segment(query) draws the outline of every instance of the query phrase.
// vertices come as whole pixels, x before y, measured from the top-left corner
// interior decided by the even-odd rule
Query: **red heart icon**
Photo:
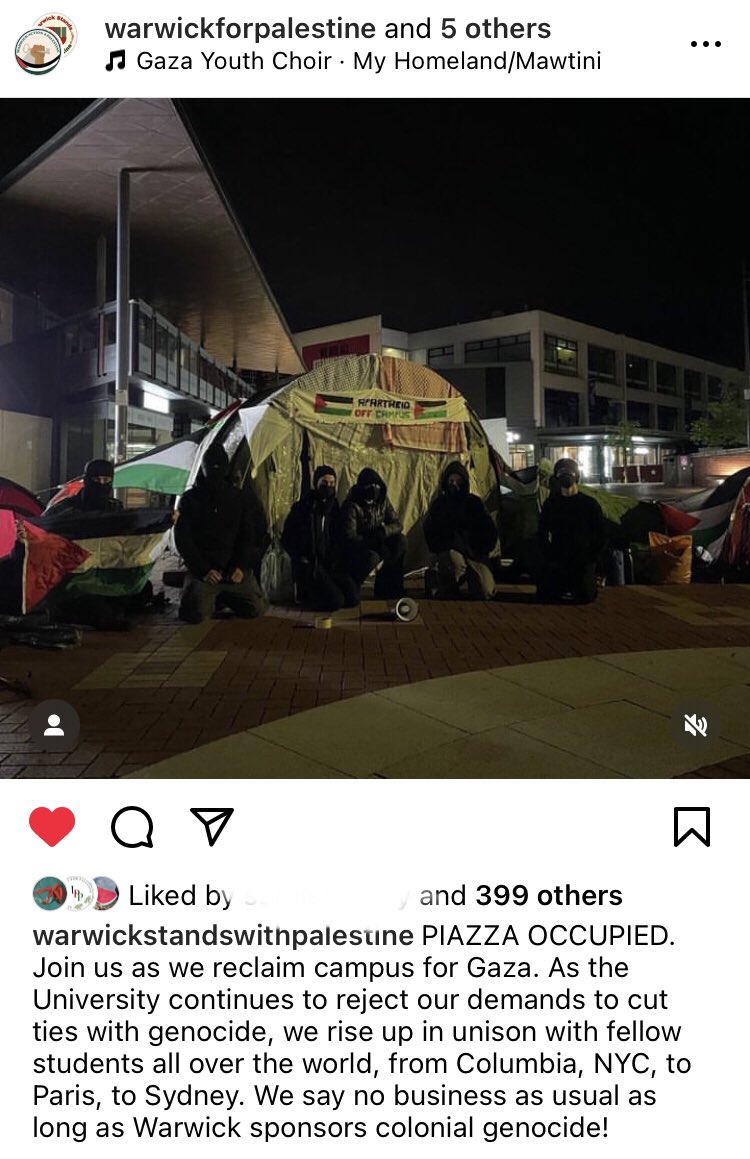
[[[59,807],[53,811],[45,807],[38,807],[30,814],[29,821],[30,826],[35,834],[52,847],[56,845],[71,832],[75,824],[75,817],[70,809],[63,807]]]

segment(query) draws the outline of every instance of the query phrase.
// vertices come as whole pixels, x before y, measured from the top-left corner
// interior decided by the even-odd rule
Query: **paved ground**
[[[639,689],[649,695],[657,685],[663,717],[678,674],[677,688],[699,688],[709,695],[731,685],[733,718],[743,715],[744,677],[750,671],[741,648],[750,648],[750,590],[741,586],[692,586],[686,588],[606,588],[597,604],[589,608],[536,606],[525,589],[507,588],[493,604],[422,602],[418,621],[408,626],[389,622],[383,605],[364,604],[361,614],[327,629],[314,627],[314,618],[299,612],[279,612],[254,623],[220,619],[195,628],[179,626],[173,615],[154,617],[126,635],[88,633],[82,648],[54,654],[15,648],[0,653],[0,672],[29,681],[35,699],[23,702],[0,695],[0,776],[114,777],[131,774],[202,745],[345,699],[378,693],[378,712],[395,688],[437,678],[494,671],[483,680],[503,679],[504,703],[512,703],[505,682],[513,685],[516,703],[533,704],[533,695],[560,703],[558,692],[525,688],[522,665],[566,658],[604,656],[609,677],[617,668],[612,655],[657,650],[731,648],[736,659],[689,652],[672,660],[660,673],[630,672],[627,688],[614,689],[613,699],[632,705]],[[535,726],[524,707],[512,722],[485,696],[484,717],[450,718],[452,694],[436,698],[440,711],[418,709],[431,737],[457,743],[489,720],[490,727],[512,725],[529,755],[524,770],[504,765],[504,775],[530,775],[551,737],[538,731],[551,715],[546,705]],[[82,722],[80,745],[70,754],[43,754],[28,742],[27,719],[34,702],[60,696],[75,705]],[[292,752],[259,732],[253,737],[274,747],[259,752],[248,775],[335,775],[343,770]],[[701,775],[748,776],[750,742],[737,734],[707,760]],[[632,715],[617,726],[631,734],[635,761],[627,775],[648,775],[652,742]],[[581,738],[560,751],[580,752],[585,739],[605,747],[604,723],[593,715]],[[362,745],[361,772],[405,776],[396,749],[389,773],[376,768]],[[588,775],[619,775],[611,763],[590,750]],[[590,687],[590,675],[579,670],[560,677],[568,689]],[[352,721],[366,720],[375,707],[370,700],[352,706]],[[672,768],[661,757],[657,776],[685,774],[684,762]],[[429,696],[441,690],[407,688],[395,698]],[[395,720],[383,718],[383,745],[389,744]],[[205,774],[229,775],[213,758]],[[479,775],[473,754],[462,775]],[[323,736],[334,735],[335,721]],[[402,718],[405,729],[415,720]]]

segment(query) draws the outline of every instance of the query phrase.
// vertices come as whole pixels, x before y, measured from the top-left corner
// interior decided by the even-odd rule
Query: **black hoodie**
[[[471,494],[468,472],[459,461],[448,464],[441,477],[441,492],[433,501],[425,518],[423,529],[428,548],[435,554],[455,549],[468,558],[479,560],[487,557],[497,544],[497,533],[495,525],[480,498]],[[449,494],[447,487],[448,477],[453,474],[460,475],[464,485],[458,495]]]
[[[342,530],[344,541],[349,544],[372,543],[381,536],[387,538],[402,534],[402,526],[387,496],[386,484],[376,471],[370,468],[364,468],[358,475],[357,482],[351,489],[342,509]],[[380,486],[380,497],[373,503],[367,503],[364,494],[364,488],[375,483]]]
[[[217,570],[227,578],[236,566],[248,573],[253,559],[253,536],[250,510],[242,492],[231,484],[229,477],[229,461],[223,447],[212,444],[205,453],[202,467],[194,485],[182,496],[174,533],[175,545],[188,570],[194,576],[202,580],[211,570]]]

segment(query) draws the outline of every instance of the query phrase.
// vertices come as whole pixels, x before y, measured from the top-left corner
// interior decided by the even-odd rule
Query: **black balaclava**
[[[313,477],[313,488],[316,499],[320,502],[327,503],[335,497],[336,493],[336,485],[321,487],[318,486],[319,480],[328,474],[336,478],[336,471],[331,467],[327,465],[322,465],[316,468]]]
[[[442,480],[442,488],[445,494],[448,498],[456,500],[465,498],[469,491],[469,485],[468,474],[465,467],[460,462],[456,461],[448,465],[443,473]],[[458,476],[461,481],[457,484],[450,484],[449,480],[451,476]]]
[[[580,481],[580,471],[576,460],[568,458],[563,458],[556,462],[554,468],[554,478],[557,482],[560,488],[568,489]]]
[[[212,443],[205,452],[201,465],[201,473],[198,482],[214,495],[228,484],[229,468],[229,460],[224,447],[216,443]]]
[[[101,510],[106,508],[113,495],[113,486],[114,464],[110,461],[102,459],[96,459],[88,462],[85,467],[83,489],[82,493],[84,510]],[[109,479],[109,483],[103,484],[95,481],[100,477],[105,477]]]
[[[372,504],[377,502],[384,494],[384,484],[375,470],[371,468],[365,468],[360,471],[357,481],[357,486],[362,500],[367,504]]]

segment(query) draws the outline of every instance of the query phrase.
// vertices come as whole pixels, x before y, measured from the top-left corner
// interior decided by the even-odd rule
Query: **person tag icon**
[[[80,721],[76,710],[70,703],[60,700],[48,700],[40,703],[32,711],[29,718],[29,734],[31,742],[45,752],[71,752],[77,745],[80,729]]]
[[[60,727],[60,716],[54,713],[51,713],[48,718],[48,726],[44,732],[44,737],[64,737],[65,735],[64,730]]]

